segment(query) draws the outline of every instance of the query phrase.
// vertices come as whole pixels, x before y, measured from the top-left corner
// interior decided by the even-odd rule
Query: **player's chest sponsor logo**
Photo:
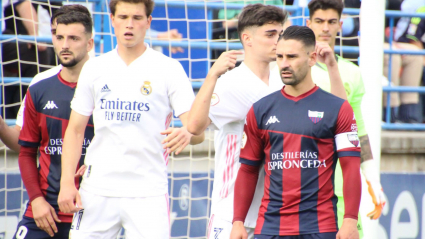
[[[268,125],[276,123],[280,123],[280,122],[276,116],[271,116],[268,120],[265,125]]]
[[[311,121],[315,124],[319,122],[323,119],[324,115],[324,112],[316,111],[314,111],[308,110],[308,116]]]
[[[153,89],[152,90],[151,82],[149,81],[144,81],[144,83],[141,88],[141,93],[146,96],[150,95],[151,94]]]
[[[47,101],[47,102],[43,108],[43,110],[46,109],[56,109],[58,108],[54,101],[53,100],[51,101]]]
[[[359,139],[357,133],[353,134],[347,134],[347,137],[351,144],[352,144],[356,147],[358,147],[360,142],[359,143]]]
[[[54,138],[49,140],[49,144],[48,145],[44,147],[44,153],[47,155],[62,155],[62,152],[63,138]],[[90,145],[91,141],[91,139],[84,138],[83,144],[82,147],[82,155],[85,155],[87,147]]]
[[[150,104],[147,102],[123,100],[118,99],[112,100],[101,98],[100,101],[100,110],[104,110],[105,116],[105,120],[114,121],[112,120],[119,121],[125,121],[140,122],[141,118],[141,113],[150,111]]]
[[[211,98],[211,102],[210,105],[213,106],[217,105],[220,101],[220,100],[219,96],[215,93],[214,93]]]
[[[272,153],[270,156],[270,162],[268,162],[268,170],[278,170],[296,168],[313,168],[326,167],[326,163],[325,160],[318,160],[318,152],[306,150],[307,151],[292,152]]]

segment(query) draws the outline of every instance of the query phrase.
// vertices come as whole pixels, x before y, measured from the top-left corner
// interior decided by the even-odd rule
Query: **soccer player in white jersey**
[[[282,31],[286,15],[279,7],[257,4],[245,6],[238,19],[238,27],[239,35],[245,51],[245,58],[241,65],[234,69],[239,51],[231,51],[223,53],[211,68],[203,85],[197,95],[189,115],[188,131],[196,135],[200,134],[209,126],[218,130],[215,139],[215,172],[212,199],[211,214],[208,229],[208,238],[228,239],[232,230],[234,187],[237,173],[240,166],[239,159],[240,148],[245,144],[243,130],[246,116],[251,106],[261,98],[273,92],[281,89],[282,85],[279,75],[271,74],[269,63],[276,60],[276,46],[279,35]],[[263,193],[264,184],[260,175],[260,180],[257,184],[256,193],[245,222],[245,226],[251,239],[253,237],[253,229],[255,228],[258,211]],[[345,92],[335,63],[329,66],[331,70],[329,72],[333,83],[332,93],[338,92],[340,97],[344,97]],[[323,45],[317,49],[321,55],[332,53],[330,48]]]
[[[0,115],[0,139],[7,147],[19,153],[20,147],[18,143],[18,139],[20,131],[23,125],[24,112],[25,104],[25,96],[19,110],[16,121],[16,125],[12,127],[8,126]],[[59,16],[67,12],[71,11],[75,11],[83,13],[91,16],[89,11],[86,7],[76,4],[71,5],[66,5],[61,7],[52,15],[51,20],[51,25],[52,43],[55,48],[56,42],[56,29],[57,25],[56,20]],[[42,80],[58,74],[62,70],[62,65],[58,65],[50,69],[37,74],[31,81],[30,86]]]
[[[63,146],[61,189],[58,201],[60,208],[65,212],[76,212],[70,234],[70,238],[115,238],[123,226],[125,230],[127,238],[169,238],[170,232],[167,170],[168,154],[175,150],[177,154],[189,143],[194,144],[202,142],[204,135],[193,136],[184,128],[168,128],[174,112],[185,126],[187,122],[187,114],[194,99],[194,94],[189,80],[183,68],[179,62],[151,49],[144,42],[146,31],[150,26],[154,2],[150,0],[112,0],[110,4],[111,18],[118,44],[117,48],[101,56],[89,60],[84,66],[80,75],[75,95],[71,105],[72,111]],[[93,116],[95,136],[87,151],[85,162],[87,167],[79,193],[74,185],[74,174],[81,152],[82,134],[91,115]],[[165,65],[167,70],[162,70]]]

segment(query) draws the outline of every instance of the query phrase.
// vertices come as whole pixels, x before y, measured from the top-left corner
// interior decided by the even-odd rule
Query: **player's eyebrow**
[[[275,33],[279,32],[275,29],[271,29],[264,32],[268,33]]]
[[[288,57],[296,57],[299,55],[297,54],[285,54],[287,58]]]
[[[317,21],[317,20],[322,21],[336,21],[339,19],[335,18],[327,19],[323,19],[319,17],[315,17],[314,20]]]

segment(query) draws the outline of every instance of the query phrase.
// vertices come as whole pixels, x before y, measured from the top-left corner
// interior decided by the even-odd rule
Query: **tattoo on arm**
[[[363,162],[367,160],[373,159],[373,157],[370,144],[368,135],[364,135],[359,138],[361,146],[361,162]]]

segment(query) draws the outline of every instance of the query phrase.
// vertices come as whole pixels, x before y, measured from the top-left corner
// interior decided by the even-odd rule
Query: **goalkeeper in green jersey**
[[[336,56],[339,70],[347,95],[347,100],[352,106],[357,123],[351,126],[353,131],[357,130],[360,141],[361,149],[361,168],[368,185],[368,190],[372,197],[375,209],[367,215],[372,219],[379,219],[382,209],[385,203],[385,199],[377,172],[377,165],[373,158],[368,136],[365,127],[361,110],[361,103],[363,95],[365,91],[359,67],[347,60],[337,55]],[[315,34],[317,42],[327,42],[333,50],[336,36],[341,29],[342,23],[340,20],[343,8],[343,4],[341,0],[312,0],[309,4],[310,17],[307,21],[307,26],[311,28]],[[330,82],[328,72],[325,64],[318,61],[312,68],[313,81],[324,90],[330,91]],[[342,223],[344,212],[344,207],[343,192],[342,188],[343,182],[341,169],[339,163],[335,172],[335,192],[338,197],[338,223],[340,227]],[[362,228],[359,216],[358,228],[362,238]]]

